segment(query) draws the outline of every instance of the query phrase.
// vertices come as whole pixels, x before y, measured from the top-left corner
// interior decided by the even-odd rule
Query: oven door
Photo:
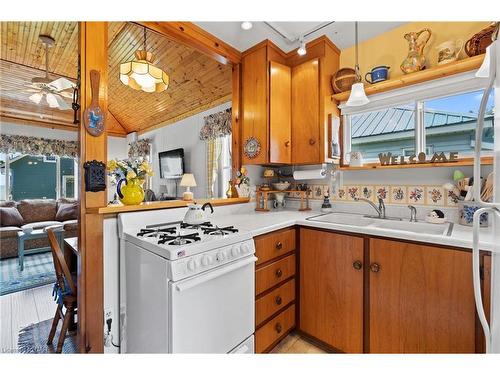
[[[254,333],[254,295],[255,287],[254,274],[256,257],[252,255],[223,266],[214,270],[177,282],[169,282],[169,290],[171,301],[169,314],[170,338],[170,352],[175,353],[228,353]]]

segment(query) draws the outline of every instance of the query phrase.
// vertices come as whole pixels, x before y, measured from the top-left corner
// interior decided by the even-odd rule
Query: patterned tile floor
[[[273,354],[326,354],[326,352],[312,344],[302,338],[296,333],[291,333],[280,342],[270,353]]]

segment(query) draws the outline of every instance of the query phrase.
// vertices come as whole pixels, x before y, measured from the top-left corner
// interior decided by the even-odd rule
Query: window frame
[[[420,152],[426,152],[427,147],[426,143],[426,131],[424,119],[425,108],[424,102],[437,99],[459,95],[481,90],[485,90],[487,83],[485,79],[475,77],[475,72],[468,72],[463,74],[458,74],[453,76],[435,80],[391,91],[370,96],[370,103],[362,107],[348,107],[343,103],[338,106],[341,110],[342,124],[342,146],[340,162],[341,167],[349,168],[348,158],[347,157],[352,148],[351,127],[351,116],[384,109],[413,102],[415,104],[414,129],[414,147],[417,154]],[[380,166],[377,159],[365,159],[365,165],[369,167]],[[461,153],[458,160],[462,161],[472,158],[473,152],[469,155]],[[493,154],[488,150],[481,151],[488,156]],[[435,165],[438,163],[427,163],[420,166],[430,166]],[[410,166],[400,165],[396,167],[404,168]],[[413,96],[414,99],[407,100]]]

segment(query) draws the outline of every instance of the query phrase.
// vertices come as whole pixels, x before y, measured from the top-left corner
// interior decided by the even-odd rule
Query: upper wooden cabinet
[[[314,164],[323,163],[326,159],[326,128],[328,121],[328,114],[338,114],[337,107],[331,98],[332,92],[330,81],[332,76],[338,69],[340,51],[324,36],[307,44],[307,56],[298,56],[295,50],[286,54],[269,41],[265,41],[244,52],[242,56],[242,164]],[[245,145],[254,138],[260,145],[260,152],[253,157],[245,153]]]

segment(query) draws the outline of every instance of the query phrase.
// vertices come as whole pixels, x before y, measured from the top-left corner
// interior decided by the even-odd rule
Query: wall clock
[[[244,148],[244,154],[250,159],[256,158],[260,153],[261,149],[261,145],[258,139],[254,137],[250,137],[245,141]]]

